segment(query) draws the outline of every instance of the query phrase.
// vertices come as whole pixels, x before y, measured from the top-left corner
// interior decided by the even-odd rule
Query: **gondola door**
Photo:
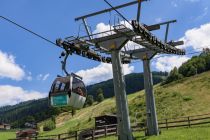
[[[77,77],[73,75],[71,77],[71,95],[69,101],[69,105],[75,107],[73,108],[78,108],[78,109],[83,107],[85,103],[86,99],[86,89],[84,84],[81,79],[80,79]]]

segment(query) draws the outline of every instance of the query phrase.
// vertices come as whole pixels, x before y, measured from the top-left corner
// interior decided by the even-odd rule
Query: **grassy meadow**
[[[178,128],[166,130],[162,130],[160,135],[158,136],[151,136],[146,137],[143,132],[139,133],[137,132],[133,133],[133,135],[136,139],[137,140],[209,140],[210,138],[210,126],[199,126],[201,127],[187,128]],[[109,137],[99,139],[101,140],[117,140],[117,137],[113,136]]]
[[[164,86],[158,85],[154,86],[154,90],[156,101],[158,119],[171,118],[175,118],[183,116],[187,116],[201,114],[210,113],[210,101],[209,103],[210,97],[210,72],[206,72],[199,75],[183,79]],[[115,98],[107,99],[100,103],[96,103],[93,105],[82,109],[77,111],[75,116],[71,117],[70,113],[64,113],[58,116],[56,120],[57,120],[57,128],[51,131],[43,132],[42,135],[47,135],[63,133],[71,131],[93,127],[94,125],[94,117],[105,114],[112,114],[116,112],[115,103]],[[137,121],[140,122],[146,119],[145,104],[145,100],[144,91],[139,91],[139,92],[129,95],[128,94],[129,109],[131,124],[133,124]]]
[[[15,131],[0,131],[0,140],[5,140],[12,139],[16,138],[16,134]]]

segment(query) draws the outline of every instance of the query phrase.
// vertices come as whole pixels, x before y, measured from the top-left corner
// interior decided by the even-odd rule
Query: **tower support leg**
[[[153,90],[153,85],[152,74],[150,68],[150,60],[148,59],[144,60],[143,59],[144,73],[144,83],[146,99],[146,103],[147,119],[147,135],[151,136],[152,135],[159,135],[158,124],[157,119],[156,108],[154,95]]]
[[[130,123],[130,119],[129,115],[127,97],[125,87],[125,82],[124,77],[123,70],[120,57],[120,53],[119,50],[113,50],[111,56],[112,54],[112,59],[113,77],[114,87],[116,102],[117,111],[118,125],[118,135],[119,133],[118,139],[121,140],[133,140],[131,128]]]

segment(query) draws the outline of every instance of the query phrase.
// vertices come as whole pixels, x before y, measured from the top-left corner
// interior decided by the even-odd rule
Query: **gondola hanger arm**
[[[68,51],[64,52],[62,52],[61,55],[61,57],[64,57],[63,61],[61,61],[62,67],[63,72],[64,71],[67,76],[69,76],[70,75],[67,70],[66,67],[67,60],[70,54],[69,55]]]

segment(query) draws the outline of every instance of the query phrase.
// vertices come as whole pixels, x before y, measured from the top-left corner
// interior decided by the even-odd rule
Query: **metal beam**
[[[155,51],[159,51],[162,53],[176,54],[181,55],[185,55],[185,51],[183,49],[179,49],[172,46],[166,43],[164,43],[155,36],[149,31],[141,24],[139,23],[135,20],[132,21],[132,26],[136,35],[141,36],[141,38],[144,40],[139,42],[135,41],[134,42],[147,48],[151,49]],[[167,38],[166,39],[167,41]],[[157,49],[158,47],[158,50]]]
[[[165,40],[165,43],[167,43],[168,37],[169,27],[170,23],[167,23],[166,26],[165,38],[164,42]]]
[[[144,27],[149,31],[159,30],[160,29],[160,25],[156,24],[157,25],[151,25]]]
[[[169,20],[171,21],[162,22],[155,25],[163,25],[171,23],[174,23],[178,21],[176,20]]]
[[[165,38],[165,43],[167,43],[168,36],[169,28],[170,24],[173,23],[177,22],[177,20],[171,20],[173,21],[164,22],[158,25],[165,25],[166,23],[166,27]]]
[[[129,6],[133,5],[138,3],[138,1],[136,0],[135,1],[124,4],[114,7],[114,9],[112,8],[107,9],[96,12],[82,16],[75,18],[75,22],[76,21],[86,18],[101,14],[112,11],[112,10],[117,9],[123,8]]]
[[[149,0],[137,0],[138,2],[137,16],[137,21],[140,22],[141,10],[141,8],[142,2],[147,1]]]
[[[131,55],[132,54],[143,53],[150,52],[152,50],[145,48],[142,48],[138,49],[126,51],[124,53]]]
[[[137,17],[137,21],[140,22],[140,16],[141,12],[140,14],[141,10],[141,6],[142,0],[138,0],[138,4]]]
[[[91,32],[87,24],[87,22],[85,18],[82,19],[82,20],[84,24],[86,31],[90,40],[92,40]]]
[[[156,24],[150,25],[146,25],[145,29],[146,27],[149,31],[156,30],[160,29],[160,26],[163,25],[169,24],[177,22],[177,20],[172,20],[164,22],[163,22]]]
[[[177,46],[185,44],[184,43],[184,41],[178,41],[174,42],[173,41],[166,43],[172,46]]]

